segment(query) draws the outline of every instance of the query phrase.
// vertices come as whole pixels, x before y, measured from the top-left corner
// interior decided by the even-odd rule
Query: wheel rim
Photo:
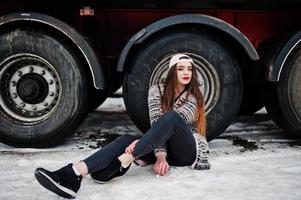
[[[196,67],[199,85],[200,90],[204,96],[205,102],[205,110],[206,114],[210,112],[214,107],[219,97],[220,91],[220,83],[217,72],[216,71],[212,65],[206,59],[199,55],[190,53],[184,53],[190,56],[193,60]],[[157,84],[161,82],[166,78],[168,70],[168,67],[169,61],[172,55],[169,55],[160,61],[156,66],[151,76],[149,83],[149,87],[155,84]]]
[[[16,54],[7,58],[2,62],[0,64],[0,103],[1,109],[5,114],[22,122],[30,123],[35,123],[48,118],[54,113],[57,108],[61,98],[62,90],[62,83],[55,68],[51,64],[41,57],[31,54],[26,54]]]

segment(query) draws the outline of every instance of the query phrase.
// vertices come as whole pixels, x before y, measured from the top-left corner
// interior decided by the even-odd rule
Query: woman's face
[[[177,73],[177,79],[178,83],[184,86],[190,83],[192,76],[192,66],[190,62],[186,61],[181,61],[183,62],[179,62],[176,67]]]

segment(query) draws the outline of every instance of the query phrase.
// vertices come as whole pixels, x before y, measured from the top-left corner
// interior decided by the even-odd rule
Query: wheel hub
[[[41,77],[41,76],[34,73],[32,73],[24,76],[18,81],[17,88],[17,94],[19,94],[20,99],[27,103],[32,104],[37,104],[42,102],[47,96],[47,95],[49,88],[45,79]]]
[[[5,113],[21,121],[30,122],[37,122],[50,116],[55,110],[60,100],[61,92],[61,82],[57,73],[54,67],[44,59],[38,56],[30,54],[18,54],[5,59],[0,65],[0,82],[1,86],[0,97],[0,104]]]

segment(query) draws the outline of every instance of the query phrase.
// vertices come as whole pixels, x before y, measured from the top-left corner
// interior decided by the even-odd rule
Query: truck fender
[[[268,78],[267,76],[268,81],[276,82],[279,81],[282,69],[288,57],[297,47],[301,42],[301,30],[300,30],[291,37],[285,42],[284,42],[282,47],[275,53],[271,61],[268,66],[269,71],[268,74]]]
[[[83,55],[92,75],[94,87],[98,89],[105,89],[105,85],[104,76],[102,71],[101,66],[94,52],[90,46],[85,40],[82,35],[73,28],[64,22],[48,15],[37,13],[30,12],[26,13],[14,13],[3,16],[0,17],[0,30],[4,28],[8,25],[13,23],[28,22],[32,23],[43,24],[53,29],[62,34],[76,46],[82,55]]]
[[[188,24],[205,25],[219,30],[230,36],[240,44],[243,48],[251,60],[258,60],[259,58],[256,50],[246,36],[237,29],[230,24],[217,18],[210,16],[199,14],[181,14],[183,15],[178,15],[165,18],[158,21],[144,28],[135,34],[129,41],[124,48],[122,52],[118,61],[117,70],[121,72],[124,70],[124,65],[129,54],[132,48],[137,44],[141,43],[155,33],[165,28],[178,25]]]

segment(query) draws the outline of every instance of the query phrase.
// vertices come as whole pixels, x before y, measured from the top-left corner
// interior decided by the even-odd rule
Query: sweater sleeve
[[[161,116],[163,114],[161,108],[161,99],[159,89],[157,85],[151,86],[148,92],[148,103],[149,113],[150,123],[152,127],[153,125]]]
[[[195,119],[197,111],[197,102],[194,96],[190,95],[189,94],[187,101],[183,103],[183,104],[179,106],[175,105],[173,109],[175,111],[181,116],[186,123],[190,123],[195,121]]]
[[[190,166],[194,169],[200,170],[209,169],[211,168],[211,164],[210,164],[208,159],[209,153],[209,146],[207,141],[205,137],[198,135],[200,134],[195,134],[192,136],[194,136],[196,143],[196,155],[197,153],[196,159],[192,165]]]
[[[159,89],[158,85],[154,85],[152,86],[151,86],[148,92],[148,102],[149,114],[150,122],[151,126],[161,117],[163,113],[161,109],[161,98]],[[166,146],[165,144],[161,144],[156,148],[154,150],[155,155],[160,152],[165,152],[166,154]]]

